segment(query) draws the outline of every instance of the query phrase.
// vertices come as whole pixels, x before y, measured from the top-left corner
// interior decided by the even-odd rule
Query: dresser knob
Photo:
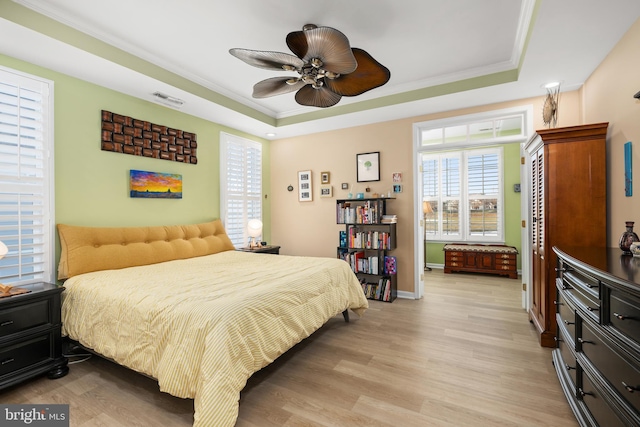
[[[567,325],[571,325],[575,324],[575,322],[571,322],[567,320],[564,320],[564,323]]]
[[[591,312],[595,311],[599,311],[599,308],[597,307],[593,307],[587,306],[587,310]]]
[[[622,380],[622,384],[628,392],[632,393],[639,390],[638,387],[631,386],[627,384],[623,381]]]
[[[619,319],[620,320],[625,320],[627,317],[625,315],[616,313],[614,311],[613,316]]]
[[[585,340],[582,338],[578,338],[578,342],[580,342],[582,344],[594,344],[594,342],[593,341]]]
[[[567,371],[572,370],[570,369],[575,369],[575,368],[570,366],[567,364],[565,364],[565,367]]]
[[[554,305],[564,305],[564,304],[555,300],[553,301]]]

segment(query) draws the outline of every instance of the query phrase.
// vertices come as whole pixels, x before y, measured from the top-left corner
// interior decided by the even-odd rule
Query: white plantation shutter
[[[502,213],[501,180],[501,165],[499,153],[495,150],[483,152],[471,152],[467,158],[467,195],[469,214],[467,226],[469,239],[484,237],[498,237],[500,233]]]
[[[502,166],[503,160],[502,147],[473,150],[455,151],[432,154],[422,154],[422,200],[430,202],[435,213],[427,215],[425,229],[426,240],[452,241],[502,242],[504,238],[503,227],[503,196],[502,183],[503,179]]]
[[[249,238],[247,230],[247,224],[250,219],[262,219],[262,147],[260,143],[221,132],[220,142],[221,156],[221,216],[227,232],[232,242],[237,248],[247,246],[249,242]]]
[[[52,282],[54,278],[53,211],[53,168],[52,95],[53,83],[0,68],[0,239],[8,246],[9,252],[0,262],[0,283],[16,285],[42,281]]]

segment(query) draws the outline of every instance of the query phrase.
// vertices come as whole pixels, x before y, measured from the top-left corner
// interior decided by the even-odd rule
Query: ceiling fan
[[[364,50],[351,47],[348,39],[342,32],[330,27],[318,27],[313,24],[306,24],[302,30],[289,33],[286,38],[287,45],[296,56],[286,53],[235,48],[229,50],[230,54],[253,66],[269,70],[286,71],[295,71],[299,75],[295,77],[274,77],[259,82],[253,86],[253,98],[264,98],[296,91],[295,100],[302,105],[326,108],[337,104],[343,96],[356,96],[387,83],[390,77],[390,71]]]

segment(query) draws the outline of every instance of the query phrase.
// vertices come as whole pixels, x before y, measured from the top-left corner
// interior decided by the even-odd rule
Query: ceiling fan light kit
[[[330,27],[318,27],[312,24],[306,24],[302,30],[289,33],[286,38],[287,45],[295,55],[286,53],[235,48],[229,50],[230,54],[255,67],[277,71],[296,71],[298,76],[278,77],[270,78],[256,83],[253,88],[253,98],[264,98],[296,91],[295,100],[301,105],[325,108],[337,104],[343,96],[356,96],[387,83],[390,78],[390,71],[362,49],[352,48],[347,38],[342,32]]]

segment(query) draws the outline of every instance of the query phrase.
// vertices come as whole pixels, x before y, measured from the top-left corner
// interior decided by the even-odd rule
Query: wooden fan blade
[[[248,64],[260,68],[279,71],[284,70],[283,66],[289,65],[299,70],[305,63],[299,58],[293,55],[286,53],[266,51],[259,51],[246,49],[234,48],[229,50],[229,53]]]
[[[358,64],[356,70],[350,74],[342,75],[335,79],[324,78],[325,87],[340,95],[347,96],[357,96],[367,91],[386,84],[390,78],[390,71],[376,60],[364,50],[357,48],[352,48],[353,52]]]
[[[291,85],[286,82],[293,77],[277,77],[271,78],[256,83],[253,88],[253,98],[264,98],[273,96],[292,92],[301,88],[306,84],[300,81],[299,81]]]
[[[340,102],[341,96],[329,90],[325,87],[323,87],[316,89],[309,85],[305,85],[295,94],[295,99],[300,105],[319,107],[324,108],[332,106]]]
[[[322,68],[329,71],[340,74],[347,74],[352,72],[357,68],[357,63],[353,53],[348,39],[342,32],[330,27],[320,27],[312,29],[289,33],[286,38],[287,44],[293,53],[307,62],[313,58],[319,58],[323,63]]]

